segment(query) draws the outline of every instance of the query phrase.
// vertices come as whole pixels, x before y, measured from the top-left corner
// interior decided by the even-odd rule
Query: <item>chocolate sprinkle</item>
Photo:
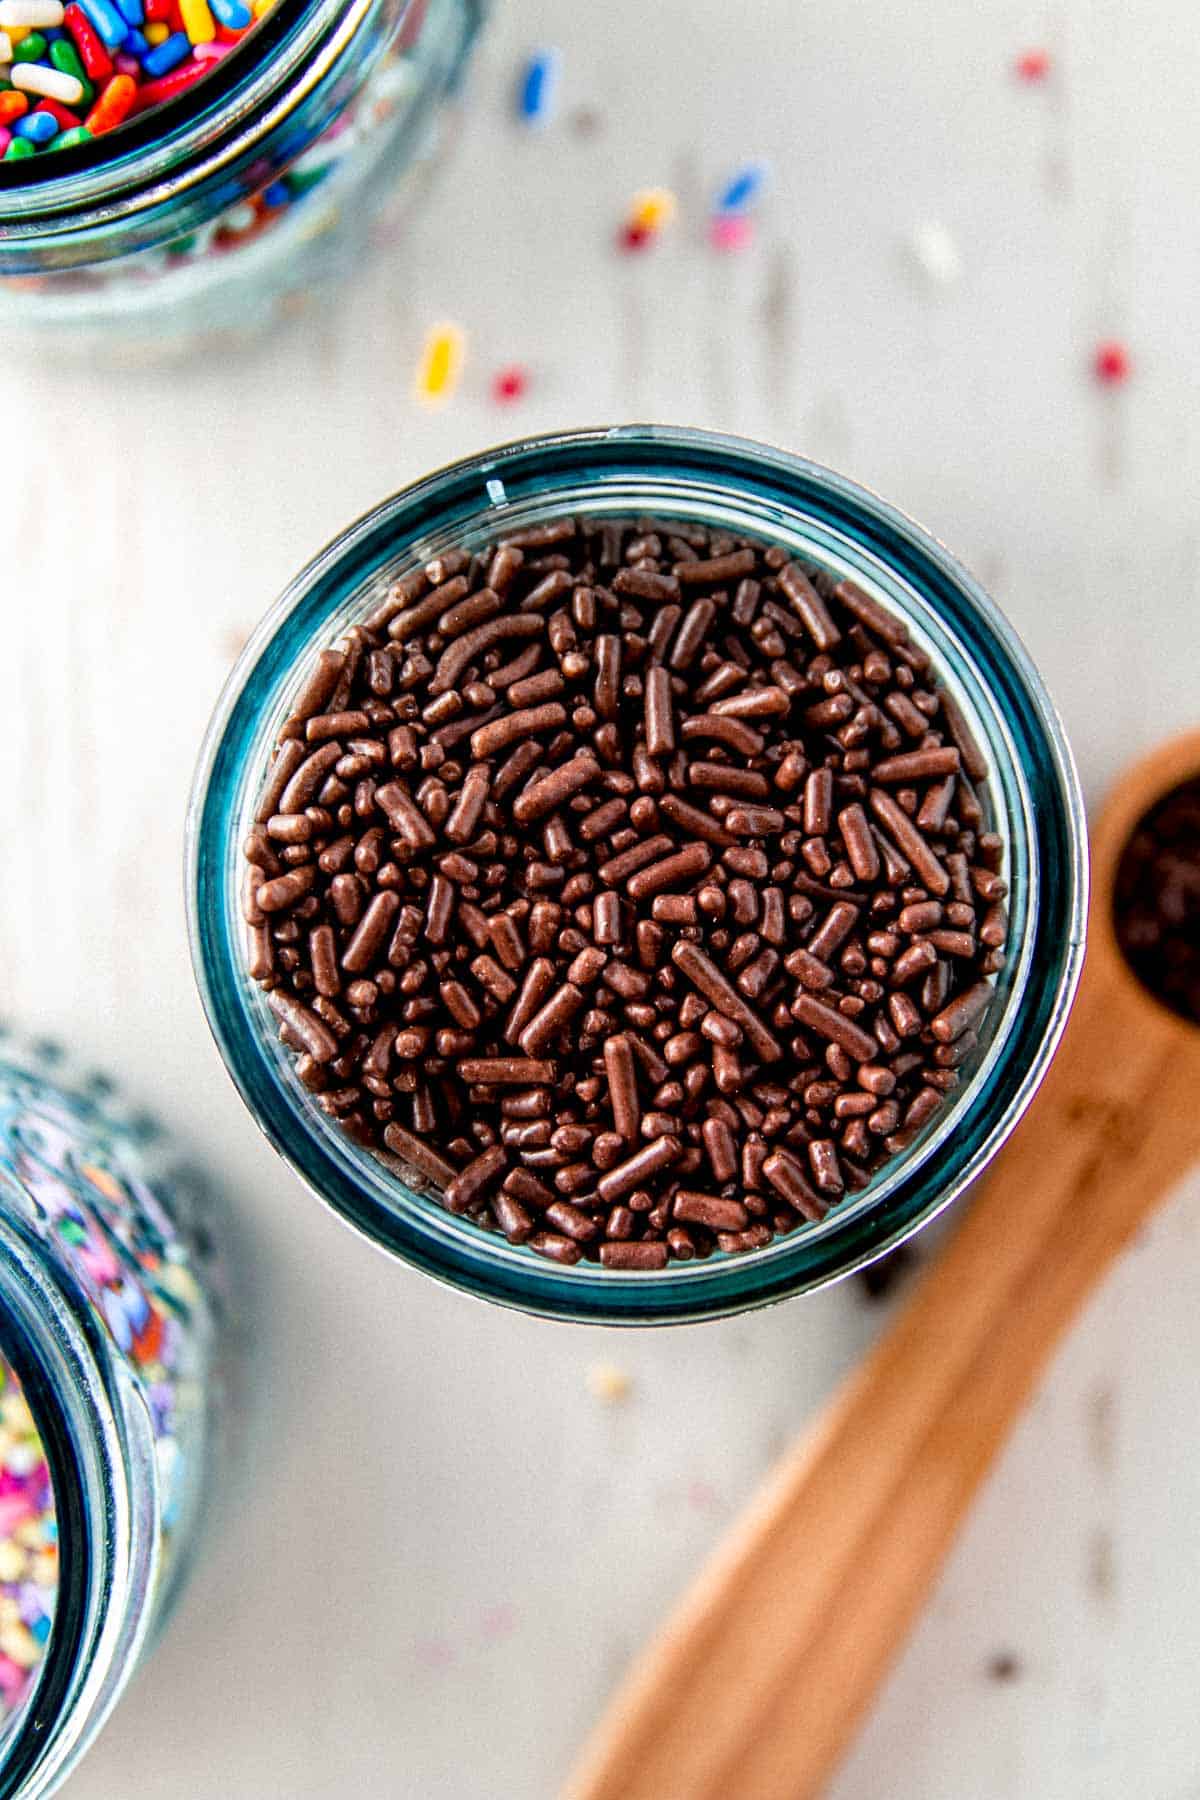
[[[986,828],[986,762],[903,623],[853,584],[798,565],[780,548],[655,518],[630,525],[556,519],[473,553],[458,547],[406,575],[369,617],[316,659],[281,735],[244,850],[248,972],[264,989],[311,1102],[448,1208],[556,1262],[652,1272],[672,1261],[754,1250],[824,1214],[912,1142],[956,1086],[979,1037],[1007,937],[1001,839]]]

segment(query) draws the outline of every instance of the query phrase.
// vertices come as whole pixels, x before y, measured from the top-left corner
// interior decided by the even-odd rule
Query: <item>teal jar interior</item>
[[[60,1551],[59,1580],[51,1630],[28,1694],[0,1734],[0,1800],[19,1795],[25,1800],[55,1792],[91,1743],[168,1613],[192,1560],[211,1486],[223,1376],[219,1266],[209,1239],[202,1194],[151,1125],[124,1108],[109,1083],[73,1071],[58,1052],[19,1045],[0,1033],[0,1354],[25,1391],[50,1466]]]
[[[483,16],[482,0],[278,0],[277,6],[212,73],[147,118],[95,143],[0,167],[0,327],[28,338],[51,337],[75,353],[130,342],[169,350],[213,334],[247,336],[305,301],[313,287],[354,267],[384,201],[403,200],[429,162]]]
[[[429,1272],[481,1296],[554,1317],[642,1324],[720,1316],[826,1283],[879,1256],[936,1214],[979,1173],[1029,1103],[1062,1028],[1081,965],[1086,894],[1084,821],[1075,773],[1052,706],[1012,630],[980,589],[935,541],[893,509],[831,471],[749,442],[663,427],[625,427],[516,443],[455,465],[395,496],[348,530],[300,575],[262,622],[227,686],[205,746],[189,819],[188,901],[195,967],[214,1036],[242,1095],[274,1145],[321,1197],[378,1243]],[[360,1148],[312,1105],[280,1043],[264,996],[246,976],[239,901],[240,851],[272,745],[311,658],[381,599],[399,572],[455,543],[477,544],[563,513],[688,519],[781,543],[802,560],[851,577],[905,619],[967,714],[991,763],[992,826],[1006,837],[1011,921],[1008,960],[969,1076],[915,1144],[827,1217],[748,1255],[713,1257],[638,1276],[584,1264],[563,1269],[445,1212]]]

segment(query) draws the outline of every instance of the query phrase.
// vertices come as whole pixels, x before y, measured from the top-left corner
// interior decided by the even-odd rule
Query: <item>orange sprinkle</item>
[[[125,74],[117,74],[107,83],[94,106],[86,118],[85,125],[94,137],[109,131],[124,122],[133,107],[137,93],[137,84],[133,77]]]
[[[29,102],[24,93],[13,90],[0,92],[0,126],[8,125],[18,119],[28,110]]]

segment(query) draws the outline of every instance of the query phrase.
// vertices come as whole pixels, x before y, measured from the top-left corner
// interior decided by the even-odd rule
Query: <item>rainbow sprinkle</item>
[[[561,71],[561,55],[555,49],[542,49],[531,55],[523,69],[518,89],[517,107],[519,118],[529,127],[545,128],[556,114]]]
[[[466,353],[466,335],[458,325],[445,322],[433,327],[427,334],[417,366],[414,383],[414,396],[419,404],[429,407],[441,406],[449,399],[458,386]]]

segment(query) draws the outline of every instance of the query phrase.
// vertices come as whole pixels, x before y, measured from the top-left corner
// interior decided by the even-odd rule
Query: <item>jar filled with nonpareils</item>
[[[239,341],[304,308],[322,283],[352,273],[371,239],[417,190],[441,140],[485,6],[480,0],[180,0],[0,0],[0,326],[8,343],[31,341],[82,353],[154,355]]]
[[[0,1034],[0,1794],[28,1800],[55,1792],[84,1754],[168,1612],[192,1556],[209,1481],[223,1375],[219,1265],[209,1238],[210,1210],[201,1181],[175,1162],[153,1123],[128,1111],[107,1080],[79,1075],[53,1045],[30,1048]]]
[[[893,508],[825,469],[745,441],[662,427],[626,427],[518,442],[433,474],[354,524],[294,581],[250,641],[212,723],[192,801],[189,886],[194,962],[219,1051],[261,1127],[311,1188],[376,1242],[467,1291],[547,1315],[633,1324],[718,1316],[825,1283],[877,1258],[942,1209],[985,1166],[1030,1101],[1060,1035],[1081,965],[1086,878],[1083,815],[1069,751],[1037,674],[999,611],[943,548]]]

